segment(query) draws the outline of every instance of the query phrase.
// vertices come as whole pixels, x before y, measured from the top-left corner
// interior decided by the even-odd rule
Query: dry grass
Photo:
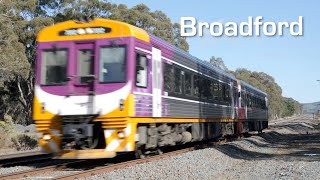
[[[28,150],[36,148],[38,144],[37,143],[37,139],[35,135],[30,133],[19,133],[15,131],[12,125],[12,124],[4,122],[5,121],[0,121],[0,148],[13,148],[19,151],[22,150]]]
[[[37,138],[33,136],[28,134],[17,134],[12,137],[11,138],[12,145],[15,149],[19,151],[22,150],[29,150],[33,149],[37,147],[38,143],[36,139]]]
[[[11,144],[11,139],[9,138],[11,133],[12,133],[12,126],[10,124],[3,121],[0,121],[0,135],[1,133],[0,140],[0,147],[2,148],[6,148],[10,147],[12,143]]]

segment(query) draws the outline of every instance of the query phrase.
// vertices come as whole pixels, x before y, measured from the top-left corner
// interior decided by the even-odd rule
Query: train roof
[[[150,42],[149,35],[145,30],[123,22],[112,20],[100,18],[96,18],[89,22],[83,22],[72,20],[61,22],[45,28],[39,32],[37,38],[37,42],[63,41],[72,40],[92,39],[103,38],[123,37],[127,37],[132,36],[136,38],[146,42]]]
[[[248,83],[242,80],[240,80],[241,84],[242,84],[247,87],[248,87],[253,90],[258,92],[266,96],[267,96],[267,93],[266,93],[255,87],[254,87]]]

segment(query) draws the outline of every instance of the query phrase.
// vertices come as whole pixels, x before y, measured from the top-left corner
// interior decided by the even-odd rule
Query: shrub
[[[3,121],[0,121],[0,147],[4,148],[12,146],[12,143],[10,139],[10,135],[12,132],[12,128],[11,124],[7,123]]]
[[[37,147],[37,141],[36,137],[30,136],[32,135],[24,134],[17,134],[11,138],[12,144],[12,145],[15,149],[19,151],[20,150],[28,150],[33,149]]]
[[[0,148],[13,148],[19,151],[20,150],[28,150],[36,148],[38,144],[37,141],[36,134],[34,133],[23,133],[18,132],[13,128],[13,124],[7,121],[4,121],[0,120]]]

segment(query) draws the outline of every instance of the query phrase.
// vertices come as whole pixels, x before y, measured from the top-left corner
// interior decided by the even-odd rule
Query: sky
[[[248,16],[263,16],[263,22],[270,21],[274,22],[285,21],[289,22],[298,21],[298,16],[303,16],[303,36],[296,37],[290,35],[289,30],[285,30],[285,34],[281,36],[268,37],[264,36],[256,37],[241,37],[243,36],[231,37],[224,36],[218,37],[214,37],[206,30],[204,36],[188,37],[189,49],[189,53],[198,58],[205,60],[209,60],[211,56],[221,57],[229,69],[234,70],[238,68],[245,68],[251,71],[258,71],[267,73],[274,77],[276,81],[281,87],[283,91],[283,96],[291,97],[302,103],[316,102],[320,100],[320,82],[316,82],[320,77],[320,19],[320,1],[314,0],[307,1],[295,0],[285,0],[281,1],[277,0],[259,1],[252,0],[232,1],[211,0],[193,1],[189,1],[177,0],[173,1],[165,0],[144,0],[140,1],[126,0],[112,0],[108,2],[127,4],[128,8],[143,3],[147,5],[152,11],[159,10],[163,11],[172,21],[180,23],[180,18],[185,16],[194,17],[200,22],[219,22],[223,23],[230,22],[234,22],[239,23],[248,21]]]

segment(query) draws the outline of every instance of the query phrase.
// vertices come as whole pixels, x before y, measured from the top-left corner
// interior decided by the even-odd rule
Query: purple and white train
[[[113,158],[120,152],[134,152],[138,155],[166,146],[172,146],[189,142],[206,140],[222,136],[245,133],[249,131],[261,131],[268,126],[267,94],[227,73],[220,70],[205,62],[200,60],[139,28],[122,22],[97,18],[89,22],[69,21],[56,24],[41,30],[37,38],[38,45],[37,54],[35,93],[33,111],[33,118],[41,135],[39,143],[44,152],[54,153],[58,158],[76,158],[80,159],[101,158]]]

